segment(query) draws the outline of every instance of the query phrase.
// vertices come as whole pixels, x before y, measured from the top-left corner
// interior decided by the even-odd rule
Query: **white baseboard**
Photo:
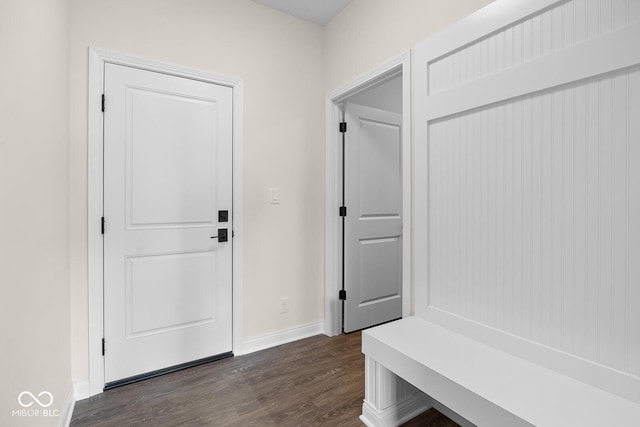
[[[417,392],[400,401],[395,403],[381,411],[377,410],[375,407],[365,400],[363,403],[363,408],[360,420],[369,427],[396,427],[424,412],[433,407],[433,400],[427,395],[421,392]]]
[[[60,409],[58,421],[58,427],[68,427],[70,424],[74,409],[76,400],[74,391],[75,385],[71,384]]]
[[[81,381],[73,383],[73,393],[75,401],[83,400],[91,396],[91,390],[89,381]]]
[[[272,333],[267,334],[249,339],[244,342],[244,354],[248,354],[254,352],[284,344],[313,336],[323,333],[323,322],[317,322],[295,327]]]

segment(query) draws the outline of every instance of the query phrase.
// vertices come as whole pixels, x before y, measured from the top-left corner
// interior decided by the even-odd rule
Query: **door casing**
[[[101,231],[101,218],[103,213],[103,116],[100,105],[104,84],[104,64],[111,63],[198,80],[220,85],[231,87],[233,91],[233,190],[234,234],[232,275],[233,279],[233,352],[237,355],[243,354],[243,306],[242,302],[243,288],[242,284],[243,222],[243,170],[243,80],[144,59],[104,50],[89,48],[88,126],[88,285],[89,391],[75,398],[89,397],[102,392],[105,383],[104,362],[102,354],[103,320],[103,239]]]
[[[403,205],[402,209],[403,221],[403,232],[402,291],[403,295],[402,312],[403,317],[410,316],[412,308],[411,285],[412,281],[411,220],[411,178],[412,174],[411,161],[411,117],[410,66],[411,62],[410,51],[407,51],[398,57],[383,64],[366,74],[333,91],[325,99],[325,121],[326,127],[325,136],[325,288],[324,333],[329,336],[340,335],[342,326],[342,317],[341,302],[338,297],[341,286],[342,229],[338,209],[341,204],[342,187],[341,152],[341,135],[338,130],[342,117],[340,104],[348,98],[391,78],[402,75],[403,106],[402,128],[408,130],[402,133],[402,167]]]

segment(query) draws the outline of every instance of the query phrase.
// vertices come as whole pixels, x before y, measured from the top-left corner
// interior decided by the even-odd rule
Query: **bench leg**
[[[369,427],[395,427],[409,420],[432,407],[433,403],[431,398],[402,379],[365,354],[365,396],[362,414],[359,419]]]

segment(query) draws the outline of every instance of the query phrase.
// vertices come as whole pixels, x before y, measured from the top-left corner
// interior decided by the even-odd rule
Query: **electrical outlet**
[[[283,314],[288,313],[289,311],[289,299],[288,297],[284,297],[280,299],[280,313]]]

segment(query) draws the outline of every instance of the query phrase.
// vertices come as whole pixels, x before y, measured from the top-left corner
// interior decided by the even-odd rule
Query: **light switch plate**
[[[271,187],[273,188],[270,188],[270,203],[273,204],[278,204],[280,203],[279,194],[279,188],[275,187]]]

